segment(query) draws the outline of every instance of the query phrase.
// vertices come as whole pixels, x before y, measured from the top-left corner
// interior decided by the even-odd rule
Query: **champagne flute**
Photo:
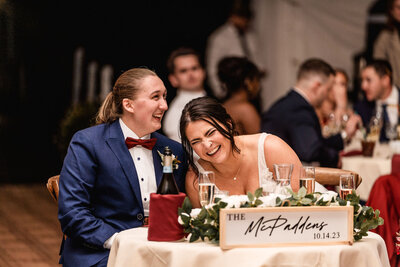
[[[397,135],[397,125],[391,125],[389,122],[387,126],[386,125],[385,132],[387,137],[390,141],[394,141],[392,140],[396,139]]]
[[[352,193],[352,190],[355,189],[355,183],[354,176],[351,174],[342,174],[344,175],[340,175],[340,198],[344,200],[346,200],[347,195]]]
[[[303,166],[300,171],[300,188],[305,186],[307,194],[311,194],[314,193],[315,189],[315,167],[309,166]]]
[[[290,186],[291,175],[293,170],[293,164],[274,164],[273,166],[277,183],[276,193],[286,195],[290,194],[287,190]]]
[[[199,199],[201,206],[205,206],[211,203],[213,203],[214,198],[215,184],[215,179],[214,172],[210,171],[204,171],[206,172],[201,172],[199,176]]]

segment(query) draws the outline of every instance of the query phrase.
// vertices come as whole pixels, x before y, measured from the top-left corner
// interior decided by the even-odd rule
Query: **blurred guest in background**
[[[382,142],[388,141],[388,137],[385,130],[390,130],[391,126],[393,128],[398,124],[399,114],[398,106],[400,103],[400,95],[399,88],[392,84],[392,74],[393,74],[391,66],[387,60],[373,60],[364,67],[362,71],[361,78],[362,78],[361,87],[365,94],[365,99],[355,104],[354,108],[362,118],[364,126],[369,125],[373,116],[381,121],[381,128],[379,140]]]
[[[257,49],[257,43],[255,35],[251,27],[252,13],[250,6],[250,0],[234,0],[232,6],[229,16],[225,24],[222,25],[211,34],[208,40],[206,50],[206,66],[208,78],[208,82],[215,96],[219,99],[223,99],[226,95],[226,93],[221,86],[217,75],[218,69],[218,64],[221,59],[227,56],[233,56],[246,57],[257,65],[261,69],[262,64],[258,62],[258,58],[256,53]]]
[[[142,226],[149,211],[150,193],[156,192],[157,186],[161,180],[163,171],[160,158],[156,150],[162,151],[168,145],[182,163],[174,176],[180,191],[184,192],[184,181],[187,168],[185,157],[181,144],[155,132],[161,128],[161,120],[167,108],[166,95],[166,89],[160,78],[152,71],[142,68],[134,68],[123,73],[117,80],[112,91],[107,96],[99,110],[96,120],[98,125],[77,132],[72,139],[60,176],[59,207],[58,217],[63,231],[67,237],[62,247],[60,263],[64,266],[106,266],[111,246],[118,232],[128,229]]]
[[[231,195],[242,195],[260,188],[264,179],[272,179],[273,164],[286,163],[294,164],[291,186],[296,192],[299,188],[299,174],[301,163],[294,151],[283,141],[278,137],[267,133],[237,136],[234,122],[223,106],[215,99],[208,97],[202,97],[190,101],[184,108],[180,121],[180,130],[182,138],[182,144],[189,160],[190,170],[187,174],[186,183],[186,191],[194,207],[200,207],[199,197],[198,174],[203,171],[213,171],[215,175],[215,183],[218,190],[226,190]],[[193,158],[194,152],[199,156],[199,161]]]
[[[319,108],[327,96],[334,83],[335,75],[334,69],[327,63],[319,59],[309,59],[302,63],[298,72],[296,86],[285,96],[273,104],[270,109],[262,114],[262,119],[261,130],[279,136],[292,147],[299,157],[304,163],[316,163],[321,166],[330,167],[337,167],[339,158],[339,151],[343,149],[344,141],[351,137],[355,132],[357,128],[357,124],[361,119],[357,116],[351,116],[348,121],[344,130],[340,133],[327,138],[323,138],[319,120],[315,110]]]
[[[170,104],[163,123],[163,131],[168,137],[176,141],[180,142],[179,131],[179,119],[184,106],[192,99],[206,95],[206,91],[204,90],[205,72],[201,64],[200,56],[194,49],[184,47],[174,50],[170,55],[167,62],[167,66],[169,73],[168,79],[173,87],[177,88],[177,94]]]
[[[345,125],[350,115],[354,113],[348,101],[348,84],[349,82],[347,73],[341,69],[335,69],[335,76],[334,83],[331,90],[328,92],[328,96],[323,102],[320,107],[315,110],[320,120],[321,125],[323,134],[326,137],[331,135],[336,134],[345,128]]]
[[[393,71],[393,84],[400,87],[400,0],[388,0],[388,19],[386,29],[382,30],[374,43],[373,56],[376,59],[384,59],[390,62]]]
[[[239,134],[252,134],[260,132],[260,116],[254,105],[249,101],[259,96],[261,74],[256,65],[244,57],[226,57],[221,60],[218,65],[218,76],[222,86],[227,93],[226,98],[223,103],[224,106],[236,124]]]

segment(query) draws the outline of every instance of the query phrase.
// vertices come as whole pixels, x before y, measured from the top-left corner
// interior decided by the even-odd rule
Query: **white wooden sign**
[[[353,244],[353,206],[320,207],[313,206],[311,207],[282,207],[258,208],[220,209],[220,247],[224,249],[238,247],[256,247],[279,246],[329,245],[336,244]]]

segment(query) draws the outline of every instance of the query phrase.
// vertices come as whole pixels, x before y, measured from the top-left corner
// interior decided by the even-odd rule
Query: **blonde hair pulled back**
[[[155,72],[150,70],[146,68],[133,68],[127,71],[126,71],[119,76],[115,83],[111,92],[107,96],[100,107],[96,117],[96,124],[106,123],[110,123],[121,117],[123,113],[122,101],[126,98],[133,100],[137,94],[140,89],[141,81],[148,76],[158,76]]]

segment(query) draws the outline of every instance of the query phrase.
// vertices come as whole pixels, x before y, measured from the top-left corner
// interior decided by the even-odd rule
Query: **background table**
[[[152,242],[147,240],[147,228],[136,228],[121,232],[117,235],[112,247],[108,263],[108,267],[126,267],[130,266],[153,267],[162,266],[185,267],[193,266],[200,267],[216,267],[273,266],[332,267],[375,267],[379,266],[386,267],[390,266],[384,241],[379,235],[371,233],[360,241],[350,245],[315,246],[297,247],[240,248],[230,249],[225,251],[215,244],[204,242],[187,243],[187,241],[167,242]]]
[[[382,175],[390,174],[391,170],[391,158],[373,157],[355,156],[350,157],[342,157],[342,169],[353,171],[357,173],[362,177],[362,181],[356,191],[360,195],[360,199],[365,201],[367,200],[372,187],[376,179]]]

